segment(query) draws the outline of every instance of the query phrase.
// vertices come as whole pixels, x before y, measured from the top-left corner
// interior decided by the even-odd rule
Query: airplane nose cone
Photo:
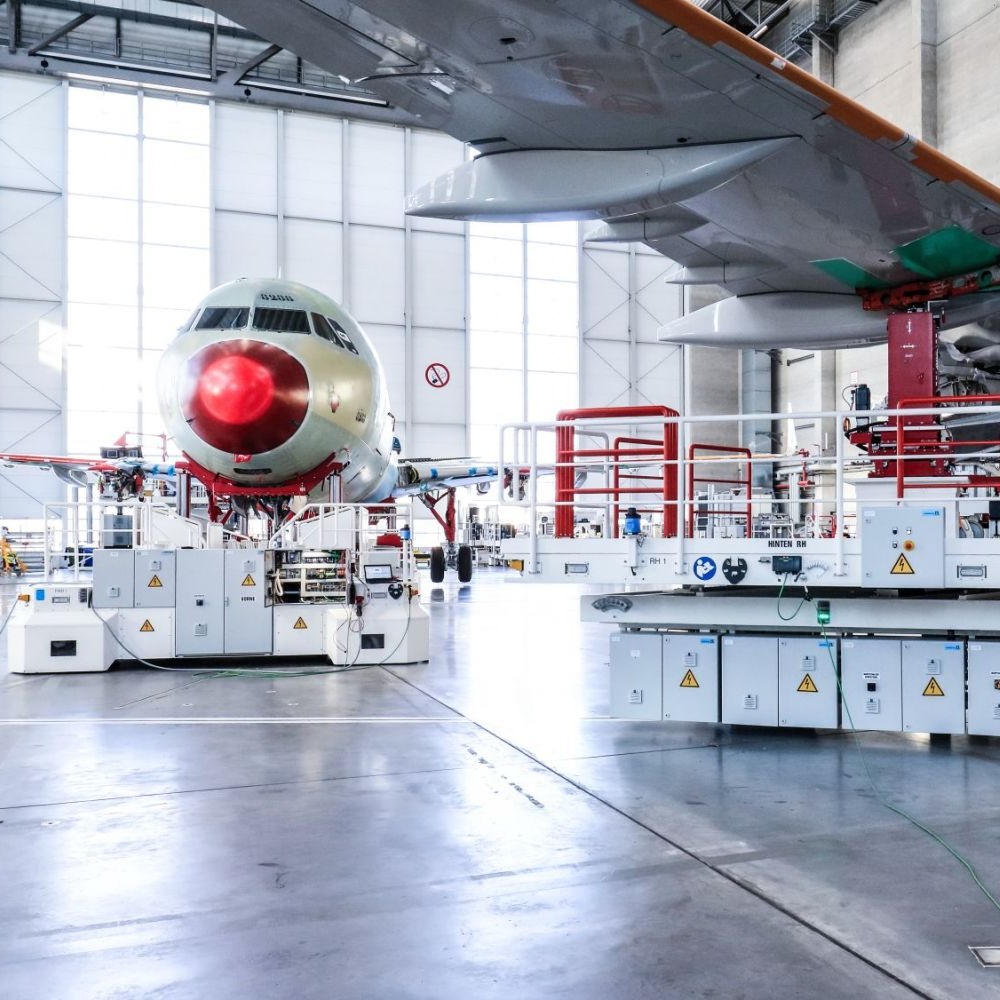
[[[196,353],[187,363],[185,384],[182,393],[182,409],[189,426],[207,444],[222,451],[252,455],[274,450],[292,437],[305,418],[309,400],[308,378],[302,364],[280,347],[247,340],[235,340],[211,345]]]

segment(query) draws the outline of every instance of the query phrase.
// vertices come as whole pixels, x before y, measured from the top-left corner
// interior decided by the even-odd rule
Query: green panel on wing
[[[933,233],[897,248],[894,252],[906,267],[922,277],[933,279],[967,274],[994,265],[1000,256],[996,247],[985,240],[958,227],[951,227]]]

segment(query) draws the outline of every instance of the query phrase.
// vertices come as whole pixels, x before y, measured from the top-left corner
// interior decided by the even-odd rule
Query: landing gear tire
[[[460,546],[458,552],[457,570],[458,574],[459,582],[464,584],[471,582],[473,571],[473,554],[470,546]]]
[[[435,547],[431,549],[430,560],[430,578],[433,583],[442,583],[445,575],[445,557],[443,548],[439,547]]]

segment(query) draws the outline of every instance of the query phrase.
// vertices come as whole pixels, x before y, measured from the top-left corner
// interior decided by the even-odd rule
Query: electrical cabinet
[[[273,558],[273,554],[262,550],[225,550],[225,601],[224,618],[226,654],[270,654],[272,650],[272,611],[268,594],[268,561]]]
[[[93,604],[94,608],[134,608],[135,593],[135,561],[132,549],[110,549],[100,548],[94,550],[92,558]]]
[[[659,633],[621,632],[610,637],[610,712],[613,717],[638,720],[659,720],[662,716],[662,637]]]
[[[732,724],[778,726],[778,638],[771,636],[723,636],[722,641],[722,722]]]
[[[123,659],[140,658],[150,660],[174,658],[174,608],[120,609],[113,619],[113,628],[118,641],[113,650],[113,657]]]
[[[968,734],[991,735],[1000,735],[1000,642],[969,642],[967,651],[968,691],[967,728]]]
[[[961,733],[965,731],[965,670],[964,643],[957,641],[923,640],[903,640],[902,645],[902,702],[903,730],[907,732],[948,733]]]
[[[862,509],[861,522],[862,556],[862,581],[864,586],[885,588],[944,587],[944,538],[945,524],[944,507],[886,507]]]
[[[345,603],[347,599],[348,577],[347,552],[343,550],[286,550],[278,553],[276,599],[289,603],[304,602]]]
[[[176,632],[175,647],[177,656],[218,655],[224,653],[225,572],[224,559],[225,551],[221,549],[178,549],[176,553]]]
[[[175,552],[171,550],[147,549],[135,549],[134,553],[135,569],[135,608],[173,608],[175,604]]]
[[[779,725],[792,727],[837,728],[839,701],[836,672],[837,654],[836,640],[829,638],[805,637],[780,638],[778,645],[778,691]]]
[[[326,649],[326,632],[327,606],[318,604],[282,604],[273,606],[274,630],[274,655],[298,656],[323,655]]]
[[[719,688],[719,652],[718,637],[695,633],[687,634],[670,634],[662,636],[662,694],[663,718],[675,721],[704,722],[718,722],[720,718]]]
[[[841,680],[844,704],[843,719],[844,727],[862,730],[902,731],[901,642],[897,639],[859,638],[844,638],[841,642]]]
[[[269,654],[272,650],[272,609],[267,597],[269,553],[260,550],[180,549],[176,551],[176,655],[181,656],[236,654]]]

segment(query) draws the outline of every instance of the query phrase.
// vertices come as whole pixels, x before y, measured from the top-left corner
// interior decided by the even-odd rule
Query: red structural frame
[[[612,527],[613,536],[617,537],[622,496],[655,494],[663,497],[662,510],[665,538],[677,535],[677,500],[678,454],[677,427],[675,423],[664,423],[662,438],[616,437],[613,447],[578,449],[574,445],[578,429],[572,422],[584,420],[630,418],[678,418],[680,412],[665,406],[646,406],[587,408],[559,411],[557,421],[567,423],[556,428],[555,512],[555,538],[573,538],[576,498],[582,496],[614,497]],[[576,460],[590,458],[610,459],[614,462],[613,485],[609,487],[576,487]],[[638,458],[654,458],[662,461],[662,472],[655,477],[656,486],[622,486],[621,463]],[[630,478],[655,480],[651,477],[634,476]]]

